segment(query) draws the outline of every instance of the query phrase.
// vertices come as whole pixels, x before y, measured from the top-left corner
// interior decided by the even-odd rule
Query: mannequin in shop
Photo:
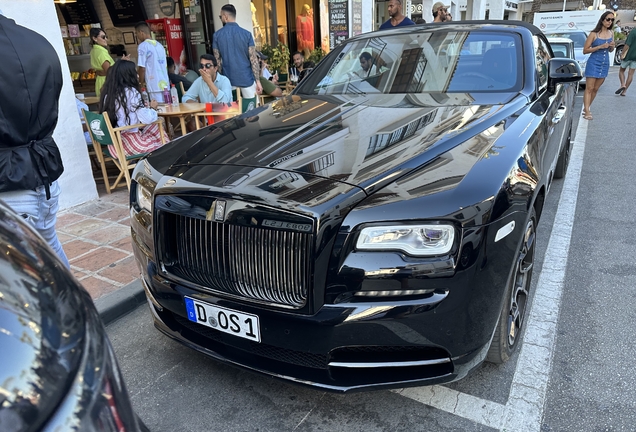
[[[311,8],[308,4],[303,4],[300,15],[297,16],[296,22],[297,42],[298,50],[303,52],[307,58],[314,48],[314,35],[313,12]]]
[[[262,49],[262,35],[261,28],[258,22],[258,19],[256,15],[257,9],[253,2],[251,2],[252,23],[253,29],[253,34],[256,50],[259,51]]]

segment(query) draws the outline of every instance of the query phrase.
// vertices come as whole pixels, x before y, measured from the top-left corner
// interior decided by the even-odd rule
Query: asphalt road
[[[505,365],[484,364],[476,373],[459,382],[440,387],[341,395],[317,391],[220,364],[169,339],[153,328],[148,307],[144,305],[108,326],[108,332],[117,353],[136,411],[152,431],[476,431],[503,430],[554,431],[634,431],[636,422],[636,381],[633,363],[636,354],[635,237],[632,218],[636,210],[633,199],[635,186],[630,181],[636,130],[629,118],[636,102],[636,86],[627,97],[614,96],[618,87],[617,70],[613,68],[591,109],[595,119],[578,129],[586,138],[581,145],[580,177],[555,180],[538,227],[536,264],[532,290],[543,289],[536,284],[556,284],[560,273],[560,307],[556,307],[553,342],[547,343],[547,361],[533,354],[531,340]],[[525,374],[545,384],[543,391],[524,391],[518,380]],[[582,97],[578,93],[574,129],[577,130]],[[543,314],[540,298],[533,300],[533,313]],[[562,250],[547,246],[563,240],[568,247]],[[536,334],[527,334],[525,339],[536,338]],[[538,416],[533,424],[532,412]]]

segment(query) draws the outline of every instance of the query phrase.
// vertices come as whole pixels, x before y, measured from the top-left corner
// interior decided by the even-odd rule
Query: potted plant
[[[283,82],[287,80],[288,68],[290,60],[290,51],[286,44],[279,43],[275,48],[267,44],[263,45],[262,52],[268,57],[267,62],[272,73],[278,72],[279,78],[279,82]]]
[[[308,61],[312,61],[317,67],[318,64],[326,54],[324,50],[320,47],[317,47],[312,51],[307,59]]]

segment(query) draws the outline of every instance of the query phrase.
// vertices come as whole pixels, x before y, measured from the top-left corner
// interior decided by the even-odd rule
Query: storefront
[[[288,46],[292,52],[297,50],[304,52],[307,57],[316,46],[320,46],[320,24],[316,19],[319,15],[314,13],[318,6],[316,0],[253,0],[251,4],[252,24],[255,42],[258,50],[263,44],[275,45],[280,42]]]

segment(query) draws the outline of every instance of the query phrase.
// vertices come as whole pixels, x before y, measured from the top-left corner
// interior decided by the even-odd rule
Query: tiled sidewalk
[[[121,188],[109,195],[103,189],[98,187],[99,199],[68,209],[58,213],[57,230],[59,238],[70,262],[73,273],[95,300],[136,280],[139,276],[139,271],[132,254],[131,240],[129,224],[128,193],[127,188]]]

